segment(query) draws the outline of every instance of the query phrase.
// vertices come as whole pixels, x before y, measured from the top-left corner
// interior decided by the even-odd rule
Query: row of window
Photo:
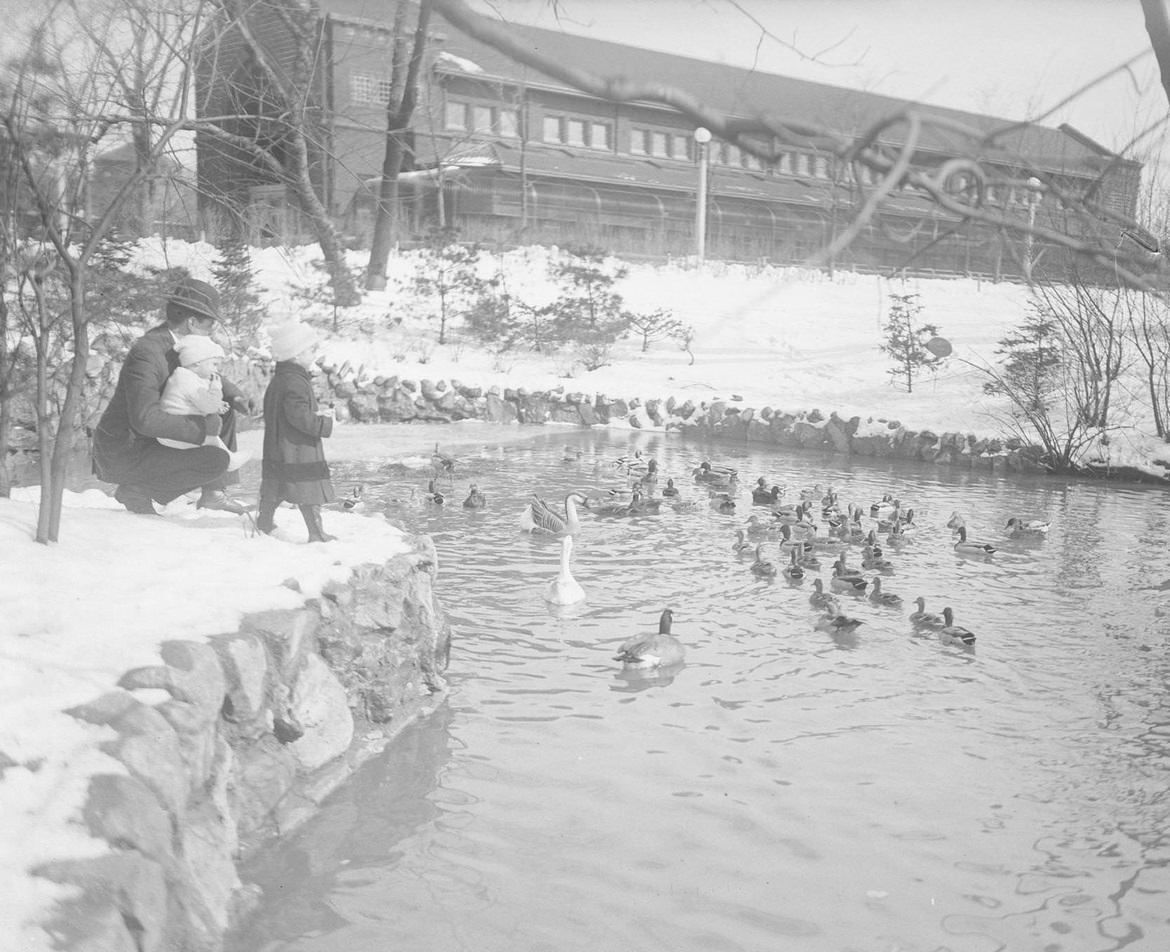
[[[732,144],[716,141],[709,146],[708,160],[715,165],[822,179],[832,179],[834,166],[830,157],[822,154],[799,152],[782,152],[767,169],[757,157]],[[507,138],[520,138],[520,111],[515,108],[448,99],[444,111],[444,130],[468,134],[486,134]],[[607,121],[570,115],[545,114],[541,124],[541,142],[614,152],[615,144],[613,124]],[[694,138],[689,134],[644,127],[630,129],[629,154],[691,162],[696,158]],[[369,75],[352,74],[350,78],[351,101],[360,104],[387,105],[391,93],[390,82]],[[987,200],[995,204],[1027,204],[1033,194],[1027,188],[1013,189],[1000,186],[988,190]],[[866,167],[860,167],[863,184],[873,185],[881,175]],[[852,180],[852,169],[846,169],[846,178]]]

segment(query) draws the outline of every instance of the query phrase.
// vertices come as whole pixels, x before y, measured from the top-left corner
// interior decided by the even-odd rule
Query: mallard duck
[[[673,478],[668,478],[666,485],[662,491],[662,495],[669,498],[676,497],[680,495],[679,491],[675,485]]]
[[[868,533],[865,540],[866,547],[870,549],[875,557],[880,558],[884,555],[878,542],[876,531],[871,529]]]
[[[835,634],[840,634],[854,631],[863,623],[859,620],[836,612],[831,608],[818,618],[814,627],[819,630],[825,631]]]
[[[583,454],[581,450],[565,445],[561,461],[568,462],[576,462],[580,460]]]
[[[663,500],[644,496],[639,490],[635,489],[630,502],[629,507],[631,515],[644,514],[658,515]]]
[[[917,610],[913,612],[908,616],[911,623],[917,627],[932,628],[942,628],[946,623],[943,617],[937,614],[925,611],[925,598],[920,596],[915,599]]]
[[[557,576],[548,583],[545,589],[544,596],[546,601],[560,605],[568,605],[584,600],[586,596],[584,590],[571,574],[570,569],[570,562],[572,547],[572,535],[565,535],[562,539],[559,571]]]
[[[846,563],[846,555],[842,552],[838,557],[833,564],[833,573],[835,577],[846,578],[861,578],[861,572],[848,567]]]
[[[483,492],[478,489],[477,484],[471,483],[468,495],[464,500],[462,504],[464,508],[473,509],[485,508],[486,504],[486,497]]]
[[[960,525],[956,530],[959,537],[958,541],[953,545],[956,552],[963,554],[990,556],[996,551],[995,547],[989,544],[981,543],[968,539],[965,525]]]
[[[909,537],[904,528],[904,524],[899,522],[894,525],[890,530],[886,540],[886,544],[896,547],[903,545],[908,541]]]
[[[752,496],[753,504],[766,505],[771,505],[780,499],[782,492],[781,488],[777,485],[767,486],[766,481],[764,477],[760,477],[752,490]]]
[[[438,442],[431,457],[431,467],[436,476],[444,475],[449,476],[453,476],[456,468],[456,459],[453,457],[440,451]]]
[[[782,529],[780,525],[764,523],[757,515],[753,514],[748,517],[744,528],[746,535],[752,539],[763,539],[774,540],[780,537]]]
[[[636,637],[628,640],[620,646],[613,660],[620,660],[626,668],[651,668],[681,663],[685,656],[685,649],[681,642],[671,634],[673,611],[668,608],[661,613],[657,634],[647,637]]]
[[[821,484],[817,483],[813,487],[800,490],[800,497],[802,501],[808,501],[819,500],[823,498],[825,491]]]
[[[614,461],[613,465],[618,471],[627,475],[634,474],[640,475],[646,468],[646,464],[643,458],[643,454],[641,450],[635,450],[632,455],[624,455],[620,456]]]
[[[1049,522],[1037,520],[1026,521],[1016,517],[1011,517],[1007,522],[1005,529],[1010,538],[1041,538],[1049,532],[1050,526]]]
[[[886,513],[877,517],[877,527],[879,531],[887,532],[895,525],[903,521],[903,514],[900,501],[895,500],[891,509]]]
[[[821,562],[812,552],[807,543],[803,543],[801,550],[797,554],[798,561],[801,566],[807,569],[818,570],[821,568]]]
[[[949,643],[971,646],[975,643],[976,637],[974,633],[964,627],[953,625],[953,610],[948,606],[943,609],[944,626],[938,630],[939,638]]]
[[[696,481],[722,486],[729,486],[738,481],[738,472],[734,468],[714,465],[708,461],[703,461],[694,469],[693,474]]]
[[[743,554],[754,550],[754,544],[748,540],[744,529],[741,528],[736,530],[736,540],[731,547],[733,552],[737,554]]]
[[[647,463],[645,472],[638,481],[641,486],[646,487],[652,487],[657,484],[658,476],[658,464],[656,459],[650,459]]]
[[[868,586],[867,582],[864,577],[844,576],[839,576],[835,575],[830,578],[830,587],[832,591],[856,595],[864,595]]]
[[[895,502],[895,497],[889,492],[883,494],[881,500],[872,504],[869,511],[871,517],[877,518],[887,513],[893,506]]]
[[[755,545],[755,559],[750,568],[751,572],[758,577],[765,578],[775,577],[777,573],[777,569],[774,563],[764,558],[762,554],[763,543]]]
[[[543,532],[555,534],[566,533],[576,534],[580,532],[580,524],[576,508],[577,504],[585,504],[586,500],[584,496],[576,491],[565,495],[563,514],[555,511],[541,498],[534,493],[532,501],[525,509],[521,516],[520,523],[522,531],[531,532]]]
[[[737,505],[728,493],[717,493],[711,497],[711,507],[721,514],[734,514]]]
[[[861,565],[863,569],[882,572],[891,573],[895,570],[893,563],[874,554],[872,547],[867,545],[862,549]]]
[[[435,480],[431,479],[428,483],[427,491],[423,495],[424,501],[433,504],[440,505],[444,503],[444,497],[442,493],[437,490],[435,486]]]
[[[798,554],[795,549],[790,552],[790,562],[784,566],[781,572],[786,578],[792,581],[797,581],[802,580],[805,576],[805,571],[798,562]]]
[[[350,492],[338,502],[338,507],[344,511],[352,511],[358,506],[362,499],[365,489],[364,484],[358,484],[351,488]]]
[[[880,576],[874,576],[870,584],[871,590],[868,596],[869,600],[877,604],[889,607],[901,607],[903,601],[901,597],[896,594],[882,591],[882,580]]]
[[[822,579],[818,577],[813,580],[814,591],[809,595],[809,603],[815,608],[823,609],[827,610],[832,609],[836,614],[838,604],[836,599],[830,594],[824,591],[824,587]]]

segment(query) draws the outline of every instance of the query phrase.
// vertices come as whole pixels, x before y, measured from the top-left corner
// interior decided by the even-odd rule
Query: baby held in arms
[[[222,381],[219,372],[220,362],[226,354],[221,346],[206,336],[190,334],[179,339],[173,346],[180,362],[168,379],[161,398],[161,408],[166,412],[179,415],[195,415],[204,416],[221,414],[228,409],[223,397]],[[231,453],[218,435],[208,435],[202,445],[213,445],[228,451],[230,456],[229,471],[234,471],[247,460],[248,454],[239,452]],[[171,439],[159,438],[161,444],[178,449],[191,449],[196,445]]]

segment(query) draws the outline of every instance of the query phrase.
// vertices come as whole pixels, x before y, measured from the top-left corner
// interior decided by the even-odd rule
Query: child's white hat
[[[185,367],[211,357],[222,358],[226,355],[223,348],[209,337],[195,334],[190,334],[180,338],[173,347],[178,355],[180,364]]]
[[[315,329],[301,321],[290,321],[280,325],[270,327],[268,331],[271,343],[271,352],[274,359],[278,361],[289,360],[319,343],[319,336]]]

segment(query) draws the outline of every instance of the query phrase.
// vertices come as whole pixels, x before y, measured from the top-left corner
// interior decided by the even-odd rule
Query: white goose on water
[[[558,575],[547,584],[544,595],[546,601],[559,605],[570,605],[584,600],[586,596],[582,587],[573,577],[570,570],[570,563],[572,548],[572,535],[564,535],[561,544],[561,555]]]

